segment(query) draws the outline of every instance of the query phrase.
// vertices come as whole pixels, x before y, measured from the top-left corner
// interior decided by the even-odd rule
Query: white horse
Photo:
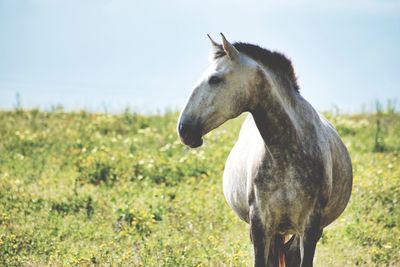
[[[183,143],[191,147],[201,146],[203,136],[226,121],[246,112],[250,113],[242,126],[239,138],[227,159],[223,180],[224,194],[228,203],[240,218],[250,224],[250,233],[254,248],[255,266],[312,266],[316,245],[322,234],[322,229],[336,219],[344,210],[349,200],[352,186],[352,167],[348,152],[333,126],[324,118],[300,95],[295,75],[290,61],[280,53],[270,51],[251,44],[239,43],[230,44],[222,34],[223,45],[218,44],[209,37],[213,45],[212,63],[194,89],[180,115],[178,123],[178,132]]]

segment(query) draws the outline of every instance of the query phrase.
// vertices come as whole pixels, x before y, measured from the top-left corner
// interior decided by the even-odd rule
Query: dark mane
[[[261,63],[276,73],[278,73],[285,77],[287,77],[294,87],[296,91],[299,91],[299,85],[298,87],[296,76],[290,60],[284,55],[278,52],[268,50],[256,45],[245,43],[237,42],[232,45],[240,52]],[[220,58],[226,55],[226,53],[220,45],[220,49],[214,53],[214,59]]]

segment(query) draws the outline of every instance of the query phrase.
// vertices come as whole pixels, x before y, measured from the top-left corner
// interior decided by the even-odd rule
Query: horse
[[[203,136],[227,121],[236,117],[245,112],[249,113],[241,127],[239,136],[226,161],[223,177],[223,191],[228,204],[239,217],[250,225],[250,237],[254,250],[254,266],[312,266],[317,243],[321,237],[324,228],[338,218],[349,202],[352,188],[352,166],[349,153],[334,127],[302,97],[291,61],[281,53],[268,50],[252,44],[239,42],[231,44],[221,32],[222,44],[217,43],[208,35],[212,45],[211,64],[193,90],[179,116],[177,127],[178,134],[182,142],[191,148],[200,147],[203,142]]]

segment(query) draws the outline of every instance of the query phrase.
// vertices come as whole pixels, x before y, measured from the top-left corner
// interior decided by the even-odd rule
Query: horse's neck
[[[296,146],[301,132],[301,128],[297,120],[295,101],[293,98],[297,92],[290,92],[291,88],[281,88],[282,85],[278,84],[270,83],[271,85],[258,88],[258,101],[251,113],[259,130],[264,142],[270,151],[276,150],[281,153],[286,150],[293,150],[293,146]]]

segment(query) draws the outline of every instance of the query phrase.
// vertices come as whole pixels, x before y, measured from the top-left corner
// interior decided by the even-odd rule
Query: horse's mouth
[[[203,139],[200,137],[196,138],[181,138],[181,139],[183,143],[191,148],[195,148],[200,147],[203,143]]]
[[[191,148],[195,148],[200,146],[203,144],[202,135],[203,137],[201,124],[197,123],[195,124],[190,121],[188,122],[178,122],[178,126],[177,128],[178,134],[180,138],[183,143]]]

